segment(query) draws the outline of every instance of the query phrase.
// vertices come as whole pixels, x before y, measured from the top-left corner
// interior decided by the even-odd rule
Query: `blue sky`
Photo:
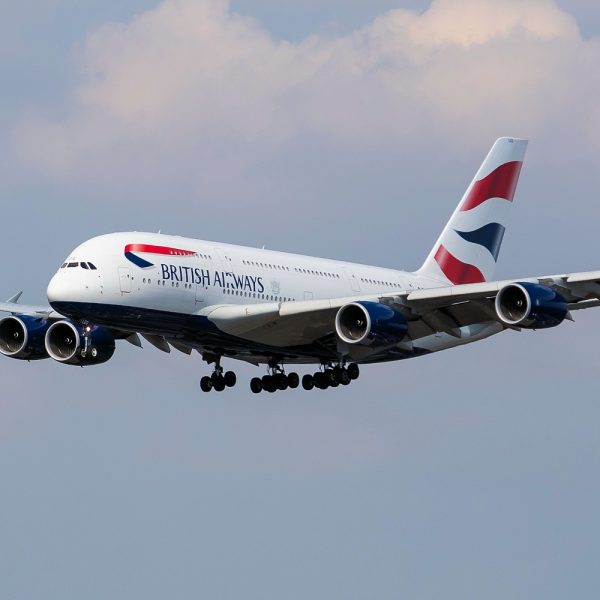
[[[0,24],[2,239],[4,297],[24,288],[26,301],[43,302],[46,282],[72,247],[95,234],[118,230],[153,230],[406,268],[418,267],[494,139],[504,134],[532,138],[498,272],[499,277],[598,269],[598,202],[600,11],[592,2],[422,1],[231,2],[120,2],[55,0],[14,4]],[[599,545],[597,464],[596,339],[600,316],[592,311],[554,331],[502,335],[480,344],[409,362],[370,367],[350,390],[251,397],[243,386],[222,396],[201,396],[198,381],[208,369],[196,358],[120,346],[112,362],[92,370],[0,360],[0,481],[0,596],[4,598],[307,598],[554,598],[595,596]],[[243,365],[241,380],[256,373]]]

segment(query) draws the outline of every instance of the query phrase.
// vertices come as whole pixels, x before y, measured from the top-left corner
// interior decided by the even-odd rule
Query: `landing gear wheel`
[[[262,382],[260,378],[255,377],[251,379],[250,385],[251,391],[255,394],[257,394],[261,392],[263,388]]]
[[[340,375],[340,379],[339,380],[342,385],[346,386],[350,384],[351,383],[351,379],[349,374],[347,370],[343,369]]]
[[[347,370],[351,380],[355,380],[359,378],[360,372],[359,366],[355,363],[351,363],[348,367]]]
[[[213,388],[213,384],[210,377],[206,376],[201,378],[200,385],[202,391],[206,393],[210,392]]]
[[[341,366],[336,366],[332,371],[334,379],[334,381],[338,383],[338,384],[342,382],[342,378],[345,371]]]
[[[290,389],[297,389],[300,383],[300,379],[297,373],[290,373],[287,378],[288,380],[288,384]]]
[[[313,389],[315,385],[313,376],[309,374],[307,374],[303,376],[302,381],[302,385],[303,389],[309,391]]]
[[[320,372],[316,372],[313,377],[315,386],[316,387],[323,390],[327,388],[329,384],[329,380],[328,376],[324,373]]]
[[[214,379],[216,380],[212,382],[213,386],[213,387],[217,392],[221,392],[225,390],[226,385],[223,377],[219,377]]]
[[[223,377],[226,387],[233,387],[236,385],[237,379],[236,374],[232,371],[227,371],[224,375]]]
[[[276,388],[281,391],[285,391],[288,387],[288,383],[286,375],[282,373],[281,373],[274,376],[274,380]]]
[[[269,393],[273,393],[275,392],[277,388],[275,384],[274,377],[269,375],[265,375],[262,379],[261,384],[262,382],[262,388]]]

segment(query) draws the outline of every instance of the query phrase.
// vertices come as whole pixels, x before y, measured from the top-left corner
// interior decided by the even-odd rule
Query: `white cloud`
[[[171,175],[193,171],[194,164],[233,168],[236,156],[245,162],[278,151],[300,135],[316,135],[343,145],[350,140],[372,144],[430,135],[461,145],[472,140],[488,142],[498,134],[535,135],[560,126],[576,137],[600,126],[600,116],[594,100],[599,96],[600,83],[594,66],[600,58],[599,41],[581,39],[575,20],[549,0],[435,0],[423,15],[407,10],[392,10],[361,30],[338,37],[312,36],[297,44],[275,39],[255,21],[231,12],[227,0],[167,0],[126,24],[108,24],[87,37],[81,56],[81,78],[72,92],[65,119],[54,120],[34,114],[26,116],[14,134],[22,158],[54,177],[118,177],[141,169],[148,175],[167,168]]]

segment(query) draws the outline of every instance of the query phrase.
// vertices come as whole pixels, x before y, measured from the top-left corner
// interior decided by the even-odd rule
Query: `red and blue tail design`
[[[422,267],[417,273],[453,284],[479,283],[490,280],[494,273],[521,170],[528,141],[514,138],[500,138],[495,143]]]
[[[137,254],[151,254],[167,256],[192,256],[198,254],[194,251],[184,250],[176,248],[146,244],[129,244],[125,246],[124,252],[126,259],[141,268],[149,268],[154,266],[155,264],[141,257]]]

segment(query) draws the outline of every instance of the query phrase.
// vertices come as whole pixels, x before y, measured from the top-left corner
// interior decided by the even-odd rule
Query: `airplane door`
[[[196,304],[199,304],[204,302],[206,293],[205,287],[201,284],[196,284],[195,299]]]
[[[230,252],[219,248],[216,248],[215,250],[221,261],[222,267],[225,272],[230,272],[233,267],[233,260]]]
[[[350,272],[348,268],[344,267],[343,270],[350,284],[351,290],[354,292],[360,292],[361,290],[359,280],[353,272]]]
[[[131,293],[131,277],[130,272],[128,268],[119,268],[119,277],[120,289],[122,293]]]

